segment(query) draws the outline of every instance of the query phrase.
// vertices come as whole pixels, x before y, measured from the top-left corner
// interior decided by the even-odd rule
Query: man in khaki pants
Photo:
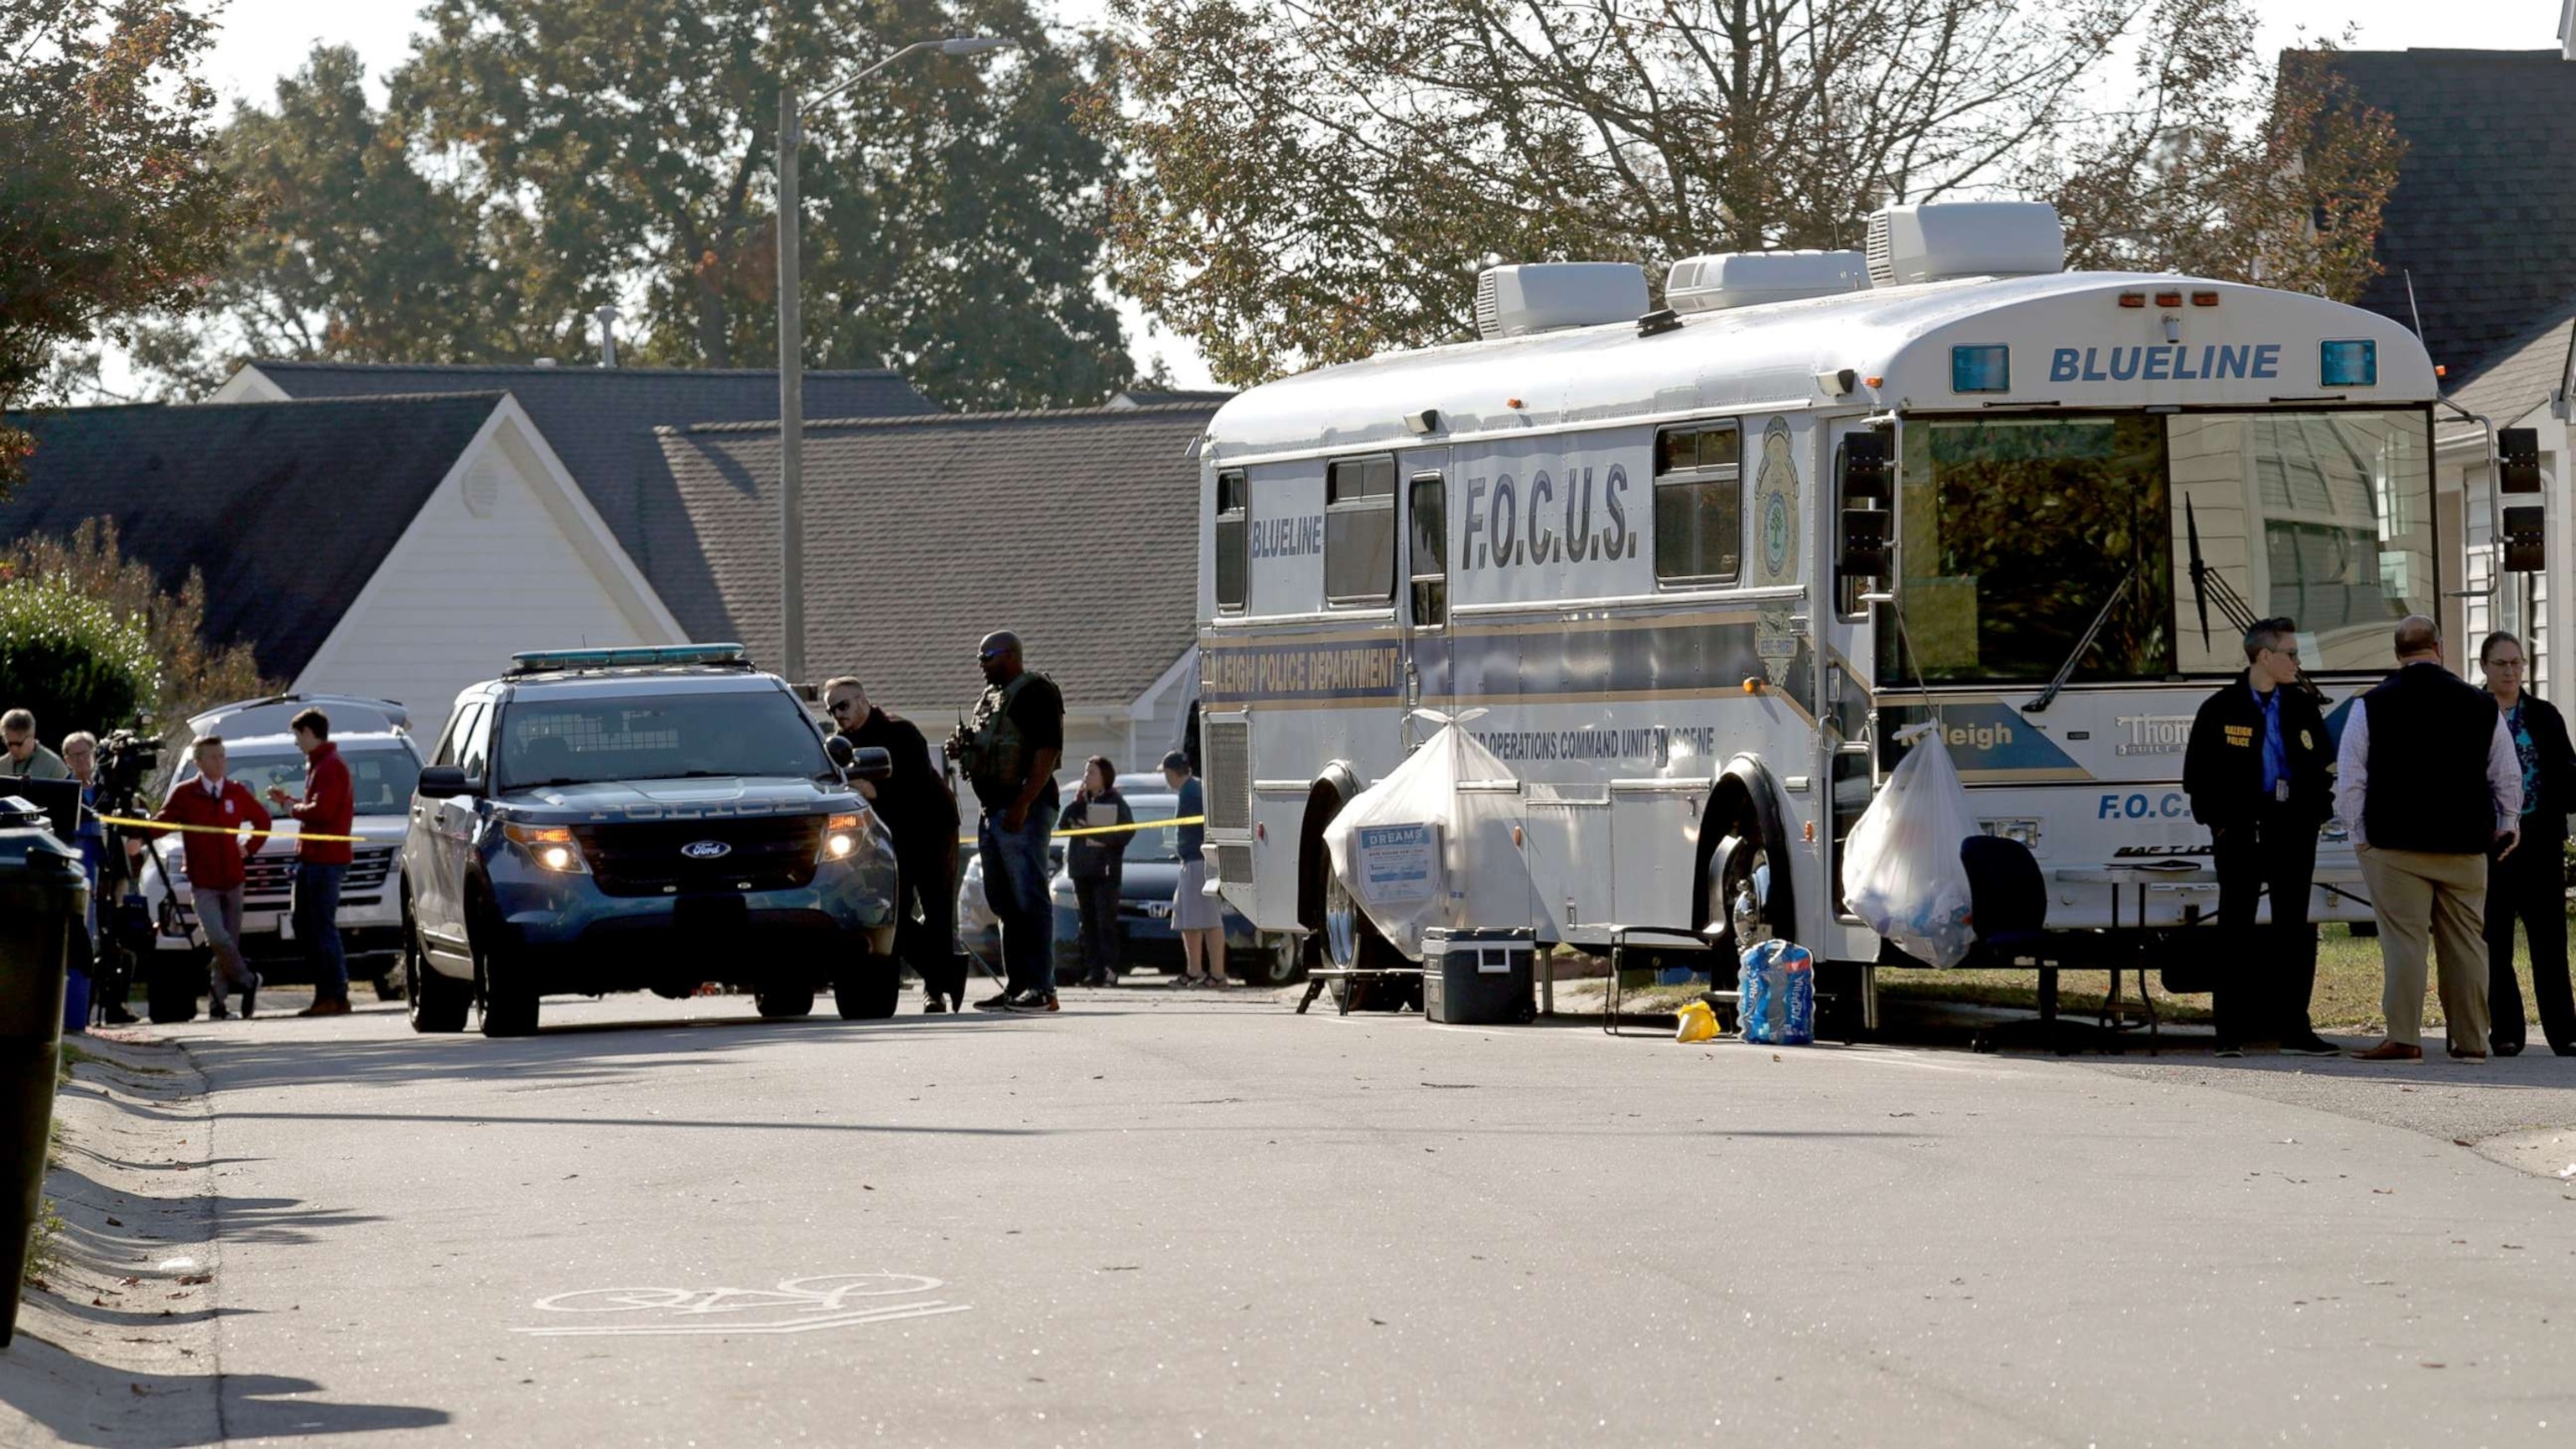
[[[2428,931],[2435,954],[2450,1056],[2467,1063],[2486,1062],[2489,1026],[2483,912],[2490,849],[2501,858],[2517,845],[2522,788],[2518,758],[2492,699],[2446,670],[2438,625],[2424,616],[2410,616],[2398,624],[2394,643],[2399,669],[2350,710],[2340,745],[2335,804],[2350,833],[2377,916],[2385,977],[2383,995],[2387,1040],[2355,1056],[2368,1061],[2419,1061]]]

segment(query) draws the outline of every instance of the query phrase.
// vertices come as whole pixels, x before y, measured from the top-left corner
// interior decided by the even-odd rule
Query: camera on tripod
[[[149,733],[150,717],[138,715],[133,726],[114,730],[99,739],[97,746],[98,796],[103,813],[129,815],[144,807],[144,786],[158,766],[164,742],[155,734]]]

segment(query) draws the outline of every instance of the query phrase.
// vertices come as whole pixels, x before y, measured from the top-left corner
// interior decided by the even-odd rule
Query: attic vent
[[[491,517],[497,505],[501,484],[499,469],[494,461],[486,457],[475,462],[462,480],[461,489],[465,508],[474,517]]]
[[[1676,312],[1694,313],[1857,291],[1868,285],[1867,265],[1861,252],[1799,250],[1722,254],[1694,257],[1675,263],[1668,274],[1666,300]]]
[[[1648,294],[1643,270],[1632,263],[1533,263],[1492,268],[1479,275],[1477,298],[1478,333],[1484,338],[1511,337],[1566,328],[1630,322],[1646,310]]]
[[[1870,217],[1865,252],[1872,286],[1883,287],[1967,277],[1999,277],[2057,273],[2064,269],[2063,227],[2052,206],[2039,202],[1983,202],[1891,206]]]

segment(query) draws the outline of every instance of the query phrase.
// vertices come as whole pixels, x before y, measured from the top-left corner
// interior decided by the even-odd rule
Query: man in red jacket
[[[271,786],[270,798],[299,823],[298,858],[293,890],[292,925],[315,975],[315,1004],[296,1015],[307,1017],[342,1015],[350,1012],[345,956],[336,920],[341,887],[353,854],[347,839],[314,839],[318,836],[348,837],[355,821],[352,775],[328,739],[329,721],[320,709],[308,708],[295,715],[291,722],[296,747],[306,756],[307,774],[303,800],[291,801],[282,788]]]
[[[260,977],[249,970],[240,949],[245,878],[244,862],[264,846],[266,835],[239,836],[243,828],[264,833],[273,819],[245,785],[227,778],[227,751],[221,737],[205,736],[193,741],[191,752],[198,774],[175,784],[154,819],[174,825],[198,827],[182,833],[183,856],[194,908],[211,952],[209,975],[210,1018],[220,1021],[228,1017],[226,997],[236,989],[241,994],[241,1015],[248,1020],[253,1014]],[[168,831],[137,831],[145,835],[162,835]]]

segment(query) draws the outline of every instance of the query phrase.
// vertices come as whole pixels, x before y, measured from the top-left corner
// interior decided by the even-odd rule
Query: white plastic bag
[[[1443,728],[1381,780],[1355,795],[1323,831],[1333,868],[1343,888],[1385,938],[1407,957],[1419,957],[1422,932],[1429,926],[1519,925],[1529,917],[1527,873],[1511,835],[1519,804],[1517,796],[1496,790],[1461,789],[1461,785],[1510,785],[1512,771],[1460,725],[1430,711],[1420,712]]]
[[[1974,942],[1969,881],[1960,854],[1962,841],[1980,830],[1938,729],[1930,728],[1929,737],[1917,741],[1851,832],[1842,861],[1845,898],[1855,916],[1910,955],[1937,967],[1954,966],[1966,957]]]

